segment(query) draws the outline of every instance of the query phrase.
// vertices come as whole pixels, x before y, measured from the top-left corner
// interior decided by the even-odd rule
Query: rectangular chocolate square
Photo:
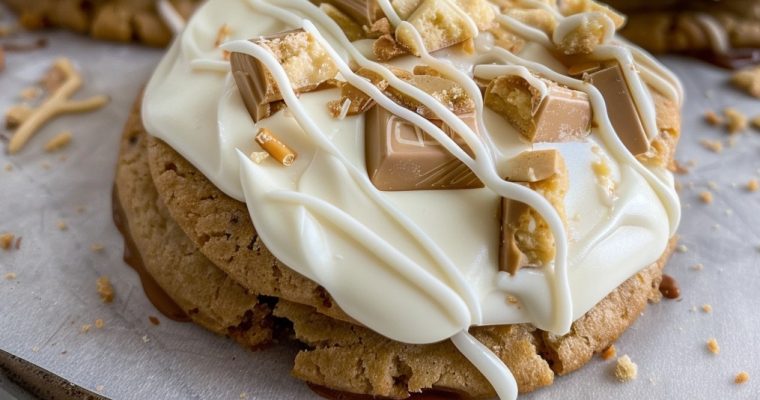
[[[484,186],[473,172],[439,143],[420,128],[403,119],[396,116],[380,106],[375,106],[366,113],[365,132],[366,165],[370,179],[377,188],[384,191],[396,191],[479,188]],[[438,126],[468,153],[472,152],[462,139],[440,121],[431,121]],[[474,114],[459,116],[477,133]]]
[[[589,74],[589,80],[601,93],[605,101],[611,124],[627,149],[634,155],[638,155],[648,152],[650,144],[637,108],[620,66],[616,64],[596,72]]]

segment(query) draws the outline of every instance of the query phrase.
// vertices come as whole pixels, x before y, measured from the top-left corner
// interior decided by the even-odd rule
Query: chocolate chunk
[[[318,3],[328,3],[349,16],[359,24],[365,26],[370,27],[377,21],[385,16],[378,4],[377,0],[328,0],[324,1],[315,1]]]
[[[522,267],[528,266],[528,261],[526,256],[519,248],[516,236],[518,231],[520,216],[526,214],[529,210],[529,206],[523,203],[505,198],[502,198],[501,209],[502,216],[501,239],[499,257],[499,269],[513,275]]]
[[[474,112],[474,103],[467,93],[457,82],[443,77],[431,75],[414,75],[406,81],[428,94],[455,114],[462,115]],[[419,114],[427,119],[441,119],[433,111],[423,104],[408,96],[395,88],[389,87],[387,90],[389,97],[399,104]]]
[[[548,149],[546,150],[524,151],[507,162],[507,171],[504,179],[515,182],[536,182],[547,179],[561,172],[562,164],[562,160],[558,151],[554,149]]]
[[[495,79],[487,86],[484,101],[486,106],[501,114],[527,139],[532,142],[557,142],[581,139],[589,135],[589,126],[591,118],[591,108],[588,97],[585,93],[567,88],[548,80],[540,80],[546,85],[546,91],[534,86],[524,78],[514,75],[505,75]]]
[[[297,29],[250,40],[269,50],[281,64],[287,75],[294,91],[298,94],[329,87],[335,84],[334,78],[338,71],[331,58],[316,40],[308,33],[301,29]],[[271,115],[282,107],[282,96],[273,76],[260,61],[253,57],[242,53],[232,53],[230,57],[231,71],[247,109],[254,120],[258,121]]]
[[[650,144],[642,123],[639,113],[622,71],[619,65],[614,65],[588,75],[589,80],[601,93],[605,101],[609,118],[614,129],[626,148],[634,155],[644,154],[649,150]]]
[[[675,299],[680,297],[680,290],[679,286],[677,282],[674,278],[666,274],[662,274],[662,280],[659,287],[661,294],[665,297],[669,299]]]
[[[420,128],[405,120],[396,116],[380,106],[375,106],[367,112],[365,125],[366,157],[367,168],[370,179],[379,190],[394,191],[479,188],[484,186],[473,172],[439,143]],[[462,138],[440,121],[430,121],[437,125],[467,152],[472,153]],[[461,119],[477,133],[476,122],[474,115],[462,115]]]

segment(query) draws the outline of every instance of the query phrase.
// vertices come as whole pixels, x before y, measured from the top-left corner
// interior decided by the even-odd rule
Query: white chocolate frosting
[[[671,173],[661,167],[643,165],[628,151],[613,131],[602,96],[592,85],[567,76],[565,66],[551,55],[552,39],[543,32],[504,15],[495,21],[531,42],[517,55],[492,45],[490,34],[479,33],[474,56],[451,50],[399,58],[391,63],[408,69],[416,63],[431,65],[462,85],[475,102],[480,136],[428,94],[394,77],[385,67],[371,60],[368,41],[349,42],[334,22],[306,0],[211,0],[196,12],[158,67],[145,92],[142,114],[147,131],[172,146],[226,194],[247,204],[256,229],[269,250],[286,265],[323,286],[347,315],[384,336],[407,343],[429,343],[450,339],[486,376],[503,399],[515,398],[517,386],[505,365],[466,332],[470,326],[527,323],[557,334],[567,333],[569,326],[625,280],[661,257],[680,220],[680,208]],[[364,116],[330,117],[326,102],[340,97],[337,89],[294,95],[284,71],[271,54],[246,39],[302,27],[320,41],[339,66],[341,77],[371,96],[380,105],[423,129],[477,174],[486,187],[480,189],[395,192],[380,192],[370,182],[365,167]],[[488,78],[508,73],[523,76],[539,88],[547,89],[534,73],[590,95],[595,125],[587,139],[579,142],[527,144],[504,119],[486,107],[472,76]],[[540,213],[552,229],[557,247],[555,262],[541,268],[522,268],[514,277],[498,270],[500,197],[505,197],[529,204]],[[649,86],[680,104],[683,94],[679,81],[648,55],[609,35],[591,56],[600,60],[619,60],[649,138],[659,135]],[[549,202],[528,188],[500,179],[508,159],[530,148],[557,148],[568,165],[569,189],[565,198],[566,226]],[[223,49],[256,56],[273,74],[289,108],[255,124],[246,110],[222,53]],[[462,136],[475,153],[472,158],[431,122],[389,100],[371,84],[351,72],[349,61],[381,73],[397,89],[425,104]],[[245,155],[261,150],[252,138],[261,127],[267,127],[298,153],[295,164],[287,169],[270,158],[258,164]],[[526,7],[545,7],[558,17],[560,36],[585,18],[563,16],[553,7],[537,1],[525,1]],[[396,28],[414,31],[412,25],[399,19],[388,0],[378,2]],[[227,23],[232,37],[219,49],[214,44],[218,29]],[[603,180],[594,173],[592,163],[605,162],[612,172]]]

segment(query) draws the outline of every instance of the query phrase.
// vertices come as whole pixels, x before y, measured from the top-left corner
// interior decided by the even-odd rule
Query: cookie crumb
[[[96,392],[103,392],[104,390],[104,385],[97,385],[95,388]]]
[[[142,336],[142,340],[145,344],[146,343],[150,342],[150,338],[146,335]]]
[[[707,348],[711,353],[716,355],[720,353],[720,348],[715,338],[710,338],[707,342]]]
[[[726,118],[728,132],[731,134],[739,133],[747,129],[748,125],[748,120],[745,114],[734,108],[729,107],[724,109],[724,114]]]
[[[760,130],[760,116],[756,116],[750,120],[750,124],[756,129]]]
[[[101,329],[104,327],[105,323],[103,319],[96,319],[94,324],[97,329]]]
[[[105,247],[104,246],[103,244],[99,243],[93,243],[92,245],[91,243],[90,250],[94,253],[99,253],[103,251]]]
[[[679,244],[676,248],[676,252],[677,251],[680,253],[685,253],[688,251],[688,247],[687,246],[683,244]]]
[[[623,355],[622,357],[618,358],[615,366],[614,373],[617,380],[621,382],[627,382],[636,379],[638,371],[637,365],[632,361],[628,355]]]
[[[743,90],[748,94],[755,97],[760,97],[760,67],[750,67],[738,71],[733,74],[731,78],[731,83],[738,88]]]
[[[699,194],[699,196],[701,201],[706,204],[712,204],[714,199],[712,192],[708,191],[704,191]]]
[[[81,333],[88,333],[90,330],[92,326],[89,324],[83,324],[81,328]]]
[[[62,231],[64,231],[68,229],[68,226],[65,220],[58,220],[57,223],[57,228]]]
[[[714,126],[722,125],[724,121],[724,119],[715,112],[713,110],[709,110],[705,112],[704,117],[706,122],[711,125]]]
[[[44,146],[44,150],[49,153],[55,152],[64,148],[68,146],[72,139],[72,135],[71,131],[62,131],[57,134],[48,141],[46,143]]]
[[[41,94],[41,90],[39,87],[33,86],[23,88],[19,94],[19,98],[20,98],[25,101],[32,101],[38,98]]]
[[[7,172],[11,172],[13,169],[13,165],[9,163],[7,163],[6,165],[5,163],[4,170]]]
[[[4,279],[8,281],[12,281],[16,279],[17,278],[17,274],[14,272],[9,272],[4,275]]]
[[[702,139],[701,141],[700,139],[700,144],[705,148],[715,153],[721,153],[723,149],[723,143],[717,140]]]
[[[702,310],[704,313],[708,313],[708,314],[712,313],[713,309],[711,305],[709,304],[706,304],[702,305]]]
[[[108,277],[103,276],[97,279],[97,290],[101,298],[104,303],[111,303],[114,298],[114,291],[112,286]]]
[[[608,347],[602,351],[601,356],[602,360],[609,360],[615,357],[617,353],[614,344]]]
[[[249,157],[251,160],[257,164],[261,164],[263,161],[269,157],[269,153],[265,152],[252,152]]]
[[[0,247],[4,250],[8,250],[12,247],[15,237],[13,234],[9,233],[5,233],[0,235]]]
[[[748,181],[746,185],[746,189],[750,192],[757,192],[760,188],[760,183],[757,178],[753,178]]]
[[[741,371],[735,376],[734,383],[739,384],[743,384],[749,381],[750,376],[749,375],[746,371]]]
[[[692,266],[691,267],[692,270],[697,271],[702,271],[704,269],[704,265],[700,263],[699,263]]]
[[[156,326],[160,325],[160,321],[157,317],[153,316],[149,316],[148,318],[151,324],[155,325]]]

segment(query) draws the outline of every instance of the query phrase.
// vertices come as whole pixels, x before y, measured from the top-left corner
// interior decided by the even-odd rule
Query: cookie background
[[[12,281],[0,280],[0,349],[35,363],[87,389],[115,399],[148,398],[241,398],[317,398],[307,387],[289,376],[296,347],[279,346],[255,353],[242,351],[233,341],[216,337],[193,325],[171,322],[155,310],[145,297],[136,274],[122,262],[122,240],[111,220],[111,189],[121,131],[133,101],[159,59],[161,51],[137,47],[96,42],[68,33],[26,34],[6,40],[20,41],[44,36],[50,39],[47,49],[29,53],[8,53],[6,69],[0,75],[0,106],[2,110],[18,101],[16,94],[39,79],[56,56],[68,56],[79,66],[86,82],[78,97],[102,93],[111,95],[111,104],[96,113],[62,117],[44,128],[22,153],[12,157],[0,152],[0,232],[11,232],[23,238],[20,250],[0,251],[0,275],[14,271],[18,277]],[[683,117],[683,135],[677,158],[683,162],[693,158],[698,164],[689,174],[676,177],[683,185],[684,218],[679,232],[688,251],[674,255],[665,271],[681,283],[682,301],[665,301],[651,307],[617,342],[618,355],[628,354],[639,367],[639,379],[625,385],[615,381],[611,373],[614,363],[596,358],[581,371],[557,379],[553,386],[520,398],[530,399],[561,398],[753,398],[760,390],[760,366],[755,360],[760,344],[751,339],[760,323],[757,283],[760,279],[760,212],[760,193],[747,193],[742,186],[760,172],[760,134],[753,130],[741,135],[735,148],[726,147],[721,155],[712,153],[699,146],[699,139],[728,140],[726,133],[703,123],[703,111],[735,106],[752,117],[758,101],[726,86],[726,72],[689,59],[667,57],[664,62],[682,78],[688,94]],[[51,155],[41,150],[45,141],[64,128],[72,130],[75,138],[69,148]],[[108,274],[117,294],[113,304],[102,304],[96,290],[95,279]],[[718,184],[713,205],[703,205],[698,198],[699,191],[707,190],[709,180]],[[708,353],[704,342],[714,336],[722,348],[719,356]],[[95,319],[103,319],[106,327],[81,334],[82,324],[92,324]],[[734,375],[743,369],[750,374],[750,382],[741,386],[733,384]],[[104,251],[94,254],[89,247],[94,243],[104,244]],[[713,314],[702,313],[701,304],[712,304]],[[55,223],[65,219],[69,230],[60,231]],[[156,315],[162,323],[154,327],[147,317]],[[705,265],[701,272],[689,268],[698,263]],[[9,173],[2,168],[7,164],[14,166]]]

